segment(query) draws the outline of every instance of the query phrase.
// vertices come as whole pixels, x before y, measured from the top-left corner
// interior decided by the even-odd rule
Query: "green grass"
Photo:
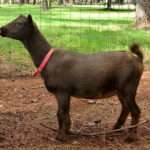
[[[99,52],[99,51],[126,50],[131,43],[135,42],[139,42],[146,51],[150,50],[150,30],[134,29],[135,15],[135,11],[133,10],[129,11],[125,9],[126,10],[107,11],[98,7],[71,6],[69,7],[53,7],[49,11],[43,12],[38,6],[22,5],[24,6],[16,5],[0,5],[0,26],[10,21],[15,18],[19,15],[22,14],[26,15],[31,14],[38,25],[41,31],[51,44],[55,47],[59,47],[80,52],[86,53]],[[0,54],[6,57],[12,63],[24,65],[30,59],[28,54],[25,50],[23,46],[20,42],[9,39],[4,38],[0,38]],[[10,60],[10,54],[13,55]]]

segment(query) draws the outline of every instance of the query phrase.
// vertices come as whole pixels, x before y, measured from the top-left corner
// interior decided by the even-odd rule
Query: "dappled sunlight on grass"
[[[126,7],[122,10],[120,10],[117,7],[116,10],[110,11],[105,10],[99,6],[87,6],[85,7],[81,6],[59,7],[57,6],[52,8],[48,11],[44,12],[39,9],[39,6],[22,5],[1,5],[0,10],[0,26],[12,20],[21,14],[27,15],[32,14],[34,20],[39,27],[41,31],[47,39],[53,46],[76,51],[84,53],[90,53],[102,51],[107,51],[128,50],[128,46],[133,42],[139,42],[144,49],[150,50],[150,31],[142,30],[143,29],[137,30],[133,27],[135,15],[134,7],[129,12]],[[25,49],[20,42],[4,38],[0,38],[0,55],[3,54],[10,57],[10,52],[15,51],[13,58],[11,62],[24,64],[26,58],[27,62],[30,58]]]
[[[50,25],[46,23],[42,23],[42,29],[41,27],[42,31],[44,28],[47,29],[49,28],[50,31],[53,27],[53,29],[56,27],[65,27],[63,26],[67,27],[79,29],[80,28],[90,29],[88,30],[93,29],[94,29],[98,31],[108,30],[115,31],[122,30],[123,27],[119,26],[120,25],[109,24],[104,26],[102,25],[96,25],[92,24],[88,25],[85,23],[79,23],[81,24],[77,23],[71,23],[67,24],[63,22],[62,23],[55,21],[57,22],[53,22],[53,25]],[[37,24],[40,25],[40,23]]]
[[[132,13],[122,13],[124,14],[120,13],[121,14],[117,13],[104,13],[96,12],[98,13],[93,13],[89,12],[91,13],[83,12],[85,13],[77,12],[72,12],[68,14],[67,12],[62,14],[65,16],[63,17],[68,17],[68,18],[70,17],[71,19],[74,18],[89,19],[91,16],[91,20],[92,18],[95,19],[118,19],[116,20],[123,19],[133,19],[135,17],[135,13],[134,12]]]

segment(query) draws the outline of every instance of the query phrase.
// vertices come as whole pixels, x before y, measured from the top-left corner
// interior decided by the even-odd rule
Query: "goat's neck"
[[[28,50],[32,58],[34,63],[36,66],[37,67],[39,66],[42,61],[44,57],[48,52],[51,48],[50,44],[47,41],[40,32],[41,31],[35,30],[37,31],[34,31],[31,37],[23,41],[21,42],[23,42],[25,46]]]

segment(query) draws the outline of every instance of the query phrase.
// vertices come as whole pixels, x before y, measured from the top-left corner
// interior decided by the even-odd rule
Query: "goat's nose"
[[[2,29],[0,27],[0,36],[2,33]]]
[[[3,27],[1,27],[0,30],[0,36],[6,36],[7,32],[7,29]]]

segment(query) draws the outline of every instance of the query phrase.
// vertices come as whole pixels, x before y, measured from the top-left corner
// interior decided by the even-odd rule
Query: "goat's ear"
[[[27,18],[28,18],[28,22],[32,24],[33,23],[32,16],[29,14]]]

